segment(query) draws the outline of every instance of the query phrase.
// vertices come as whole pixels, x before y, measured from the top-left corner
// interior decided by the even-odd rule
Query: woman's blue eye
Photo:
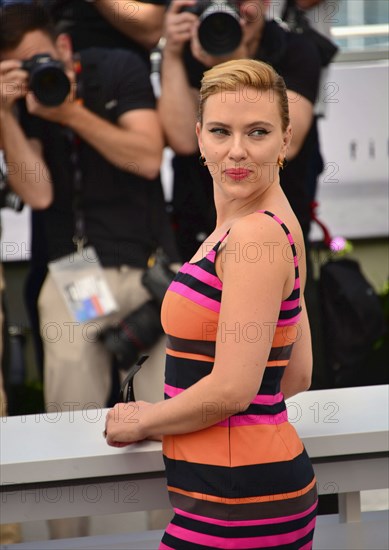
[[[229,131],[227,129],[218,127],[214,127],[209,130],[211,134],[212,133],[218,135],[229,135]],[[269,131],[265,129],[254,129],[256,130],[252,130],[249,134],[251,136],[257,137],[262,136],[269,134]]]
[[[220,135],[227,135],[228,133],[228,131],[227,130],[223,128],[219,128],[215,127],[216,128],[211,128],[210,131],[212,133]]]
[[[261,136],[269,134],[269,131],[264,129],[255,129],[249,134],[252,135],[257,136]]]

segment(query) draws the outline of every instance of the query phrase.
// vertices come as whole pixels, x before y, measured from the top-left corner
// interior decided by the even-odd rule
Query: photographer
[[[274,67],[285,80],[287,86],[293,137],[288,152],[288,165],[281,173],[281,184],[307,236],[310,216],[308,197],[304,185],[310,152],[309,133],[313,119],[313,107],[317,94],[320,71],[320,62],[318,54],[310,45],[306,38],[286,31],[274,21],[265,21],[265,3],[261,0],[244,0],[236,2],[241,30],[241,41],[235,49],[224,54],[213,55],[205,51],[199,40],[199,15],[185,10],[196,6],[196,0],[173,0],[167,12],[164,32],[165,44],[163,49],[161,73],[162,93],[159,103],[159,110],[162,122],[169,144],[176,153],[173,163],[174,169],[174,186],[173,209],[177,232],[177,239],[183,259],[189,259],[197,248],[202,235],[208,233],[212,227],[214,212],[212,205],[212,187],[207,169],[199,165],[196,138],[193,128],[197,117],[198,91],[204,70],[227,60],[247,57],[267,62]]]
[[[26,167],[39,165],[41,177],[30,171],[12,170],[8,179],[14,188],[23,189],[30,204],[44,208],[51,204],[45,211],[45,222],[50,261],[74,251],[74,210],[72,204],[74,189],[73,177],[75,168],[70,158],[72,152],[80,155],[75,161],[82,174],[82,203],[86,237],[96,249],[102,265],[113,270],[117,279],[119,273],[134,272],[126,278],[140,281],[140,277],[158,240],[156,234],[170,233],[165,217],[159,174],[163,142],[147,72],[141,60],[134,54],[119,50],[113,51],[97,49],[85,50],[81,55],[82,70],[76,79],[71,43],[66,35],[55,36],[44,11],[36,6],[21,9],[17,5],[1,10],[1,52],[2,102],[1,114],[4,131],[4,146],[7,164],[21,167],[23,162]],[[26,59],[41,53],[49,53],[53,59],[61,60],[71,84],[71,92],[62,103],[56,106],[42,105],[28,87],[29,72],[24,69]],[[104,402],[105,397],[93,398],[94,386],[101,385],[105,396],[109,389],[102,380],[96,380],[96,384],[88,388],[88,401]],[[132,308],[150,296],[141,285],[138,293],[131,291]],[[15,114],[15,102],[24,96],[27,112],[22,114],[22,125]],[[111,101],[103,105],[105,119],[88,107],[100,108],[97,99],[110,97]],[[73,144],[66,129],[71,130],[80,138],[77,151],[72,151]],[[83,75],[88,72],[94,79],[91,84]],[[51,355],[57,346],[51,345],[45,350]],[[76,99],[82,86],[85,97]],[[174,256],[174,244],[168,254]],[[104,350],[99,350],[99,354],[104,356]],[[63,399],[53,399],[60,404]]]
[[[148,51],[156,45],[161,35],[166,0],[133,0],[129,1],[105,0],[92,1],[84,0],[45,0],[44,2],[59,30],[68,33],[72,39],[74,51],[78,51],[93,46],[98,46],[110,48],[121,48],[134,50],[148,58]]]
[[[319,48],[322,63],[319,92],[314,108],[314,120],[311,132],[311,138],[313,146],[311,165],[308,175],[307,188],[310,200],[314,202],[319,177],[324,168],[324,160],[321,154],[318,120],[326,116],[328,102],[326,98],[328,86],[330,66],[338,50],[331,33],[331,26],[337,22],[339,9],[338,0],[286,0],[280,1],[269,0],[268,13],[271,18],[285,21],[289,28],[301,32],[305,32],[310,39],[313,46]]]
[[[129,51],[94,48],[82,51],[77,59],[73,56],[71,42],[66,34],[56,35],[46,12],[36,5],[5,6],[0,12],[0,32],[1,122],[6,162],[15,169],[9,171],[10,185],[30,195],[29,202],[42,207],[49,261],[59,265],[62,258],[70,268],[74,258],[82,258],[87,268],[96,265],[90,261],[85,244],[95,249],[108,287],[117,305],[116,310],[94,319],[79,322],[70,313],[51,271],[47,276],[39,297],[40,324],[44,345],[44,383],[45,401],[49,409],[62,410],[104,407],[110,394],[112,355],[100,340],[99,336],[152,298],[141,281],[149,258],[162,238],[165,250],[172,262],[177,260],[166,215],[159,173],[163,146],[162,133],[146,66],[141,58]],[[162,390],[164,340],[160,339],[151,351],[151,356],[142,373],[142,388],[138,393],[154,401]],[[50,88],[51,78],[42,79],[41,88],[34,89],[42,69],[59,69],[58,61],[70,84],[70,92],[59,104],[49,105],[37,100],[37,94],[64,91]],[[46,59],[32,57],[45,54]]]

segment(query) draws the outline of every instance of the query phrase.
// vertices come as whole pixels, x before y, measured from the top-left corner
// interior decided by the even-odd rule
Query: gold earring
[[[205,157],[202,153],[199,157],[199,162],[201,166],[205,167],[207,164]]]
[[[277,161],[277,164],[281,170],[283,170],[287,164],[287,162],[286,158],[282,159],[279,157]]]

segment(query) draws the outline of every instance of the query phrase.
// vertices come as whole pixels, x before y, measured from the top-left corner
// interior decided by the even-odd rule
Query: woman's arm
[[[24,202],[37,209],[45,209],[51,204],[53,197],[53,191],[51,179],[47,166],[43,158],[41,143],[36,139],[29,139],[22,128],[15,110],[16,101],[26,96],[26,86],[27,72],[21,69],[21,62],[17,60],[5,60],[0,63],[0,147],[4,150],[5,160],[7,167],[7,180],[12,188]]]
[[[198,108],[199,92],[190,86],[183,58],[184,45],[191,39],[198,17],[191,13],[181,11],[183,7],[193,5],[194,0],[174,0],[166,13],[164,27],[164,37],[166,41],[163,52],[161,68],[161,95],[158,102],[158,110],[167,143],[176,154],[188,155],[196,152],[198,147],[195,129]]]
[[[293,130],[292,139],[288,149],[288,160],[291,160],[298,155],[305,141],[313,120],[313,104],[306,98],[301,95],[289,90],[288,91],[290,120]]]
[[[161,5],[133,0],[129,1],[103,0],[97,0],[94,5],[104,18],[115,28],[147,49],[150,49],[157,44],[162,32],[162,27],[165,10],[165,6]]]
[[[216,351],[214,367],[211,373],[175,397],[152,405],[141,402],[117,405],[107,414],[107,440],[110,445],[129,443],[162,434],[182,434],[204,429],[221,421],[238,412],[245,410],[258,391],[272,344],[273,329],[277,321],[286,282],[293,288],[293,265],[282,256],[283,246],[269,248],[265,243],[285,244],[285,236],[282,229],[271,218],[254,214],[236,222],[230,232],[227,244],[220,254],[223,272],[223,294],[216,341]]]

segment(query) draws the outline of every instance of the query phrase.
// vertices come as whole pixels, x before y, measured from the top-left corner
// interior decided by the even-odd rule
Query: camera
[[[16,212],[20,212],[23,208],[24,204],[21,198],[14,192],[10,188],[7,183],[5,175],[0,167],[0,208],[10,208]]]
[[[142,283],[149,291],[153,297],[123,319],[114,327],[109,327],[100,336],[100,340],[115,357],[119,369],[126,371],[133,365],[143,351],[153,346],[163,333],[160,317],[160,309],[162,301],[168,287],[176,274],[169,267],[169,261],[167,257],[162,251],[158,250],[152,260],[152,264],[145,272],[142,277]]]
[[[242,38],[242,32],[239,12],[234,5],[226,0],[198,0],[194,6],[184,7],[181,11],[186,11],[199,16],[200,25],[199,23],[198,35],[199,41],[202,47],[207,53],[217,56],[228,54],[234,51],[240,45]]]
[[[0,188],[0,208],[9,208],[17,212],[22,211],[24,204],[20,197],[15,193],[7,187],[3,189]]]
[[[40,103],[46,106],[57,106],[63,103],[70,91],[70,82],[65,72],[63,63],[53,58],[48,54],[38,54],[22,62],[22,69],[29,73],[29,80],[28,84],[29,88],[34,94]]]
[[[158,304],[153,300],[149,300],[136,310],[120,321],[117,326],[108,328],[100,335],[100,339],[108,350],[116,357],[119,370],[128,370],[135,363],[142,351],[152,346],[163,333],[163,331],[160,320],[160,309]]]

